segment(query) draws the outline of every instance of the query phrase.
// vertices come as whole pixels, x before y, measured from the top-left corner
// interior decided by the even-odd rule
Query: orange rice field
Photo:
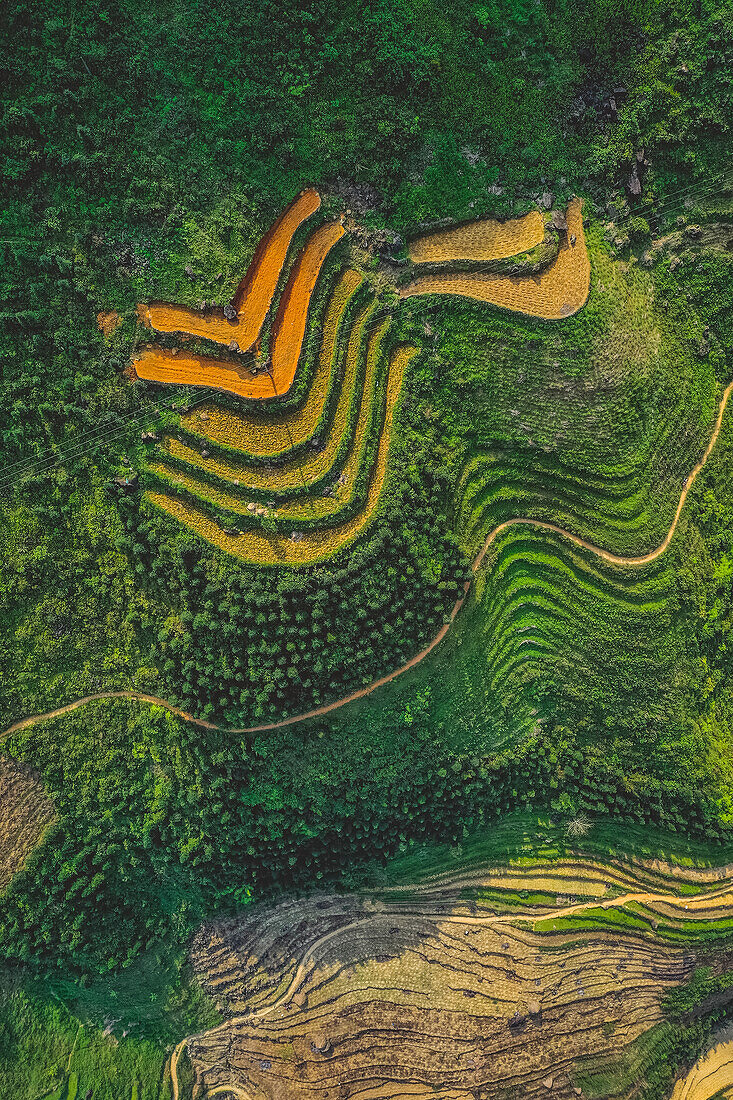
[[[164,442],[165,450],[173,456],[193,466],[210,472],[228,481],[237,482],[243,491],[249,488],[277,491],[282,491],[299,487],[325,475],[336,458],[352,401],[358,401],[360,397],[356,384],[359,371],[360,353],[363,342],[366,323],[374,307],[374,303],[368,303],[357,313],[346,348],[346,360],[343,380],[340,388],[332,426],[323,449],[297,458],[271,469],[246,467],[224,459],[204,458],[198,451],[173,437],[167,437]],[[171,473],[152,463],[149,468],[170,478]],[[175,470],[175,476],[182,485],[186,476]],[[206,492],[213,500],[213,490]]]
[[[526,314],[547,320],[559,320],[574,314],[585,304],[590,288],[590,264],[583,229],[581,201],[575,198],[569,205],[567,213],[568,228],[566,241],[553,262],[540,274],[529,276],[506,276],[462,273],[431,275],[418,278],[401,291],[401,297],[429,294],[452,294],[475,299],[493,304],[512,311]]]
[[[336,368],[336,354],[339,329],[346,310],[364,279],[357,271],[346,269],[342,274],[329,300],[324,323],[321,348],[314,376],[305,402],[299,409],[282,417],[265,421],[260,417],[224,410],[209,402],[193,412],[183,414],[180,421],[186,430],[232,449],[263,458],[274,456],[310,438],[319,423]]]
[[[403,345],[394,351],[390,361],[384,424],[379,443],[373,475],[364,508],[355,516],[330,528],[305,533],[299,542],[282,535],[253,530],[239,535],[227,535],[216,522],[199,510],[162,492],[147,492],[147,498],[152,504],[192,529],[211,544],[240,559],[260,564],[305,565],[327,558],[354,540],[364,529],[373,517],[385,482],[393,419],[405,372],[418,349]]]
[[[374,400],[382,341],[391,321],[385,319],[369,339],[365,380],[361,390],[344,391],[346,398],[345,405],[361,401],[355,432],[339,482],[339,499],[321,495],[278,505],[274,513],[281,516],[307,518],[316,515],[329,515],[343,508],[343,501],[353,486],[359,466],[364,440],[371,418],[371,411]],[[283,488],[299,488],[327,475],[338,455],[342,442],[345,423],[341,423],[338,433],[331,433],[326,449],[304,460],[296,460],[272,471],[253,470],[260,488],[275,492]],[[149,466],[151,471],[175,486],[179,486],[228,510],[240,514],[256,511],[260,506],[211,485],[181,471],[153,461]],[[203,463],[197,453],[185,448],[175,439],[171,439],[167,449],[182,459],[193,453],[200,467]],[[355,367],[363,330],[356,332],[354,358]],[[254,487],[250,479],[247,485],[240,484],[241,490]],[[261,514],[269,514],[270,509],[262,509]],[[221,464],[214,463],[207,468],[215,468]],[[333,478],[337,477],[338,471],[334,471]],[[351,392],[351,402],[347,401]]]
[[[486,219],[455,227],[439,230],[413,240],[408,246],[409,256],[413,263],[440,263],[458,260],[470,260],[485,261],[506,258],[528,251],[540,243],[544,236],[544,220],[540,211],[533,211],[524,216],[504,222]]]
[[[243,398],[264,400],[274,396],[273,384],[269,374],[264,372],[254,376],[244,367],[236,363],[176,350],[148,348],[132,361],[132,365],[139,379],[162,383],[210,387],[226,391]]]
[[[235,294],[232,304],[237,313],[236,321],[229,322],[220,311],[203,315],[192,309],[161,303],[139,306],[138,311],[142,320],[156,331],[169,333],[182,332],[228,345],[234,339],[242,351],[250,350],[258,337],[271,304],[281,272],[294,236],[299,226],[319,209],[321,201],[317,191],[310,189],[303,192],[286,208],[260,242],[246,273]]]
[[[323,264],[329,251],[345,232],[340,222],[325,224],[313,233],[299,257],[282,297],[274,325],[271,369],[254,375],[245,367],[231,362],[179,351],[154,348],[147,349],[132,363],[139,378],[155,382],[205,386],[221,389],[244,398],[262,400],[286,394],[293,383],[304,336],[311,296]]]
[[[324,262],[330,251],[345,233],[343,225],[338,221],[324,224],[312,234],[299,256],[289,278],[281,299],[273,326],[271,354],[274,385],[279,395],[287,393],[292,385],[301,351],[313,292]]]

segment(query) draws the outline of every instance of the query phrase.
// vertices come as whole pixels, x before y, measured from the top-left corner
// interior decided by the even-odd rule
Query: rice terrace
[[[733,143],[733,8],[728,1],[436,3],[432,0],[166,3],[10,0],[0,11],[2,246],[0,337],[0,1100],[722,1100],[733,1095]]]

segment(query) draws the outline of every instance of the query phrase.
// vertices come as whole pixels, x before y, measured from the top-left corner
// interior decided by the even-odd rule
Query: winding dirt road
[[[188,722],[205,729],[235,734],[245,734],[269,731],[323,716],[348,704],[367,696],[421,663],[444,639],[464,604],[470,588],[470,581],[464,585],[464,593],[456,600],[449,618],[429,644],[402,666],[364,687],[330,703],[301,714],[270,723],[241,728],[221,726],[196,717],[159,697],[130,690],[102,692],[85,696],[51,711],[19,720],[0,733],[0,742],[12,733],[73,711],[90,702],[108,698],[124,698],[146,702],[162,707]],[[512,526],[527,526],[551,531],[563,537],[575,545],[592,553],[611,564],[628,567],[642,566],[661,556],[668,548],[676,531],[687,496],[710,456],[718,439],[726,407],[733,387],[731,382],[724,391],[719,407],[715,426],[704,454],[688,476],[680,497],[673,522],[665,538],[658,547],[646,554],[638,556],[617,555],[550,522],[524,517],[510,519],[496,526],[489,534],[472,563],[472,571],[475,575],[483,564],[489,549],[498,536]]]
[[[84,696],[54,710],[22,719],[0,732],[0,741],[19,730],[72,711],[102,698],[130,698],[159,706],[202,729],[215,729],[227,734],[258,734],[270,729],[277,729],[323,716],[376,691],[424,660],[446,636],[466,600],[471,584],[469,580],[463,586],[463,593],[453,605],[448,621],[438,631],[433,641],[399,668],[347,695],[310,711],[258,726],[221,726],[190,714],[157,695],[149,695],[134,691],[110,691]],[[478,573],[492,543],[504,531],[511,527],[538,527],[547,531],[553,531],[582,549],[587,550],[613,565],[645,565],[665,552],[674,536],[689,492],[718,440],[726,406],[733,390],[733,381],[724,391],[708,446],[697,465],[693,467],[680,496],[675,516],[664,540],[657,548],[637,557],[629,557],[606,550],[546,520],[523,517],[508,519],[494,528],[473,560],[471,567],[473,573]]]

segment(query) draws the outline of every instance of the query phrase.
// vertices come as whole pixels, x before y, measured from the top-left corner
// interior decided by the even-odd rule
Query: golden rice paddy
[[[333,427],[322,450],[297,458],[271,469],[245,467],[232,460],[205,458],[196,450],[172,437],[165,439],[165,450],[175,458],[232,482],[238,482],[243,492],[250,488],[280,492],[300,487],[325,475],[332,465],[338,453],[343,432],[346,426],[351,402],[360,400],[356,385],[359,372],[360,355],[366,322],[374,307],[372,303],[368,303],[357,314],[347,346],[344,375],[333,420]],[[177,479],[184,485],[184,476],[176,473]],[[156,465],[150,467],[157,473]]]
[[[695,1064],[686,1077],[676,1083],[670,1100],[727,1100],[733,1096],[733,1028],[729,1027],[719,1034],[715,1043]]]
[[[528,251],[540,243],[544,236],[544,220],[540,211],[533,211],[522,217],[503,222],[486,219],[451,228],[442,229],[413,240],[408,246],[409,256],[413,263],[440,263],[463,260],[485,261],[506,258]]]
[[[508,276],[458,272],[419,277],[400,292],[402,297],[429,294],[451,294],[487,302],[509,310],[548,320],[559,320],[572,315],[584,305],[590,289],[590,264],[583,230],[581,201],[574,198],[568,208],[567,217],[568,227],[566,240],[561,247],[555,260],[543,271],[536,275]]]
[[[402,346],[394,351],[390,360],[384,424],[379,443],[373,474],[364,508],[355,516],[330,528],[304,533],[299,542],[286,536],[251,530],[238,535],[227,535],[217,523],[198,509],[162,492],[150,492],[146,495],[152,504],[192,529],[210,543],[240,559],[260,564],[304,565],[329,557],[355,539],[364,529],[375,513],[385,479],[394,413],[407,366],[417,352],[417,348]]]
[[[139,357],[131,361],[138,378],[159,383],[209,387],[224,390],[242,398],[263,400],[275,396],[270,375],[264,372],[255,376],[246,368],[236,363],[191,353],[165,349],[150,348],[142,352]]]
[[[321,347],[313,379],[305,402],[299,409],[282,417],[267,420],[242,413],[225,410],[209,403],[181,417],[181,422],[186,430],[230,448],[263,458],[276,455],[311,438],[321,418],[335,372],[338,334],[345,313],[356,292],[363,282],[363,277],[356,271],[347,268],[340,277],[329,300],[324,323]]]
[[[300,194],[285,210],[261,240],[247,271],[233,299],[233,307],[237,313],[236,321],[229,322],[220,310],[210,314],[202,314],[190,309],[162,303],[138,306],[138,311],[142,320],[156,331],[168,333],[180,332],[209,339],[226,345],[235,340],[243,352],[252,348],[259,334],[272,301],[289,248],[299,226],[319,209],[321,201],[317,191],[310,189]]]
[[[324,224],[312,234],[299,256],[294,267],[282,296],[273,326],[272,347],[272,380],[278,395],[286,394],[292,385],[300,355],[313,291],[324,262],[330,251],[345,233],[343,225],[338,221]]]
[[[263,400],[286,394],[293,383],[303,341],[311,296],[323,264],[330,250],[345,232],[340,222],[325,224],[314,232],[298,258],[284,291],[274,324],[271,369],[254,374],[246,367],[237,363],[171,350],[149,348],[133,363],[138,377],[149,381],[204,386],[222,389],[241,397]]]

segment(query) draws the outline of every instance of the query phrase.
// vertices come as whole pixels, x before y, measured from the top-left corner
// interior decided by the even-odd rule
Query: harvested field
[[[239,535],[227,535],[216,522],[201,511],[166,493],[149,491],[147,498],[151,503],[191,528],[208,542],[241,559],[262,564],[278,564],[301,565],[327,558],[356,538],[368,524],[376,509],[387,472],[387,461],[391,437],[392,422],[406,368],[417,352],[415,348],[402,346],[393,353],[390,362],[384,426],[380,439],[374,470],[364,508],[354,517],[332,527],[306,533],[299,541],[280,535],[251,530]]]
[[[417,238],[409,243],[408,252],[413,263],[439,263],[469,259],[483,261],[506,258],[528,251],[540,243],[544,235],[544,220],[540,211],[533,211],[524,216],[504,222],[487,219],[437,231]]]
[[[362,388],[357,386],[366,325],[374,306],[368,302],[357,314],[347,343],[344,371],[331,431],[322,449],[269,469],[251,467],[238,464],[235,460],[205,458],[195,449],[172,437],[167,437],[164,443],[165,451],[178,459],[233,483],[238,481],[240,493],[250,489],[259,489],[271,492],[284,492],[302,487],[325,475],[334,463],[342,443],[352,404],[359,404]],[[178,471],[166,471],[168,477],[174,475],[183,485],[185,476]],[[164,472],[160,464],[151,463],[150,468],[155,472]],[[213,499],[213,490],[206,486],[206,495]],[[199,482],[186,485],[194,492]],[[233,506],[220,501],[225,508]]]
[[[263,1100],[293,1100],[333,1096],[354,1098],[453,1097],[465,1100],[552,1096],[570,1100],[580,1093],[575,1081],[576,1063],[605,1065],[662,1019],[661,999],[669,989],[689,979],[695,967],[694,949],[664,940],[650,919],[637,926],[633,907],[643,901],[652,915],[681,927],[733,914],[731,881],[721,884],[714,870],[696,896],[681,870],[679,880],[621,863],[608,865],[582,860],[481,867],[435,875],[415,886],[384,888],[376,895],[324,895],[290,901],[202,929],[193,944],[192,962],[207,992],[216,998],[228,1018],[222,1025],[185,1041],[198,1084],[207,1090],[230,1088]],[[599,909],[629,918],[568,933],[553,929],[553,921]]]
[[[242,351],[250,350],[257,339],[272,301],[286,257],[296,231],[320,206],[320,197],[314,189],[303,191],[285,210],[261,240],[247,271],[234,296],[232,304],[238,315],[234,321],[227,320],[220,309],[206,315],[190,309],[159,303],[138,306],[140,319],[156,331],[170,333],[180,332],[205,338],[227,345],[234,339]]]
[[[714,1045],[697,1061],[686,1077],[677,1082],[669,1100],[727,1100],[733,1096],[733,1027],[729,1026],[715,1037]]]
[[[241,413],[226,411],[213,404],[205,404],[195,411],[181,416],[181,424],[187,431],[232,449],[265,459],[284,452],[293,444],[298,445],[311,437],[321,418],[331,385],[335,384],[337,340],[344,315],[356,292],[363,283],[363,277],[357,272],[348,268],[342,274],[330,298],[324,323],[322,342],[315,374],[305,402],[299,409],[283,417],[266,420]]]
[[[567,213],[568,230],[566,239],[561,246],[556,259],[540,274],[529,276],[508,276],[466,273],[431,275],[416,279],[400,292],[402,297],[429,294],[451,294],[484,301],[512,311],[526,314],[547,320],[559,320],[572,315],[584,305],[590,289],[590,264],[583,230],[581,201],[575,198],[569,205]]]
[[[6,757],[0,756],[0,891],[4,890],[30,853],[37,845],[47,827],[55,818],[54,807],[44,788],[31,770],[24,765]]]

